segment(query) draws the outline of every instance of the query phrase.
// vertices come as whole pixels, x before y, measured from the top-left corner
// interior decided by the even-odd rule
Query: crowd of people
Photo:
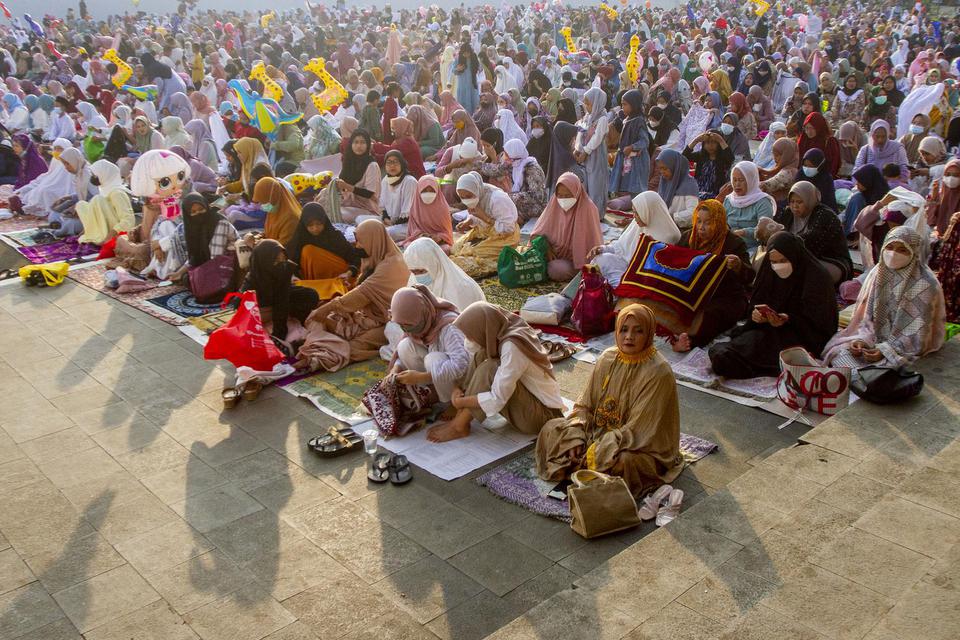
[[[743,3],[730,0],[697,0],[670,10],[623,4],[570,8],[558,3],[406,10],[314,5],[286,12],[216,12],[185,5],[169,15],[130,13],[100,21],[81,11],[30,23],[15,17],[1,26],[0,199],[8,205],[0,217],[35,216],[52,236],[109,246],[116,262],[133,274],[197,286],[204,265],[230,263],[240,288],[255,290],[267,329],[302,371],[333,371],[360,360],[385,357],[396,388],[426,387],[447,412],[428,434],[434,442],[469,436],[471,421],[502,413],[518,430],[537,435],[538,472],[557,481],[584,467],[621,475],[637,495],[674,478],[682,466],[674,373],[652,343],[659,333],[679,352],[705,347],[715,373],[732,379],[777,375],[780,350],[797,345],[837,366],[904,366],[943,345],[947,322],[960,322],[960,90],[960,16],[932,17],[921,3]],[[550,360],[534,329],[512,312],[487,302],[477,281],[495,275],[502,250],[524,245],[529,234],[549,242],[548,275],[560,291],[591,264],[616,288],[644,239],[722,257],[721,282],[682,330],[668,331],[654,306],[624,302],[615,325],[616,346],[603,354],[574,410],[566,416]],[[615,219],[625,228],[609,243],[603,235]],[[841,330],[837,311],[850,304],[853,316]],[[343,99],[323,104],[339,84]]]

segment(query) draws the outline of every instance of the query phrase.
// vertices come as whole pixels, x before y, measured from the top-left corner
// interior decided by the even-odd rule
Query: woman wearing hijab
[[[11,133],[25,132],[29,129],[30,123],[29,111],[27,107],[15,93],[7,93],[2,96],[3,104],[6,110],[6,114],[3,120],[3,126]]]
[[[842,226],[834,210],[828,208],[821,204],[819,191],[811,182],[799,181],[791,187],[787,208],[773,216],[774,221],[784,226],[784,229],[803,241],[806,248],[820,263],[831,279],[832,283],[836,285],[851,278],[853,267]]]
[[[729,104],[729,111],[737,115],[738,121],[736,126],[743,135],[748,141],[756,139],[758,135],[758,123],[744,95],[738,92],[735,92],[730,95]]]
[[[500,149],[499,156],[495,162],[487,162],[482,164],[479,172],[487,181],[497,185],[503,185],[502,189],[509,194],[517,207],[519,224],[523,224],[528,220],[540,215],[548,199],[546,180],[544,172],[535,159],[530,156],[525,145],[517,139],[507,141]],[[489,133],[501,133],[496,129],[490,129],[484,132],[484,137]],[[483,140],[495,148],[499,146],[499,138],[493,143]]]
[[[12,150],[18,160],[15,164],[16,173],[13,183],[15,189],[21,189],[48,171],[48,166],[39,153],[36,145],[28,135],[22,134],[17,134],[12,137]]]
[[[387,153],[384,159],[384,167],[385,173],[380,186],[379,206],[383,214],[383,221],[391,238],[399,244],[406,239],[409,216],[417,186],[417,178],[411,175],[408,169],[406,161],[399,151],[394,150]],[[366,216],[359,216],[358,222],[363,220]]]
[[[854,229],[854,225],[861,211],[864,207],[873,205],[881,199],[889,192],[890,188],[879,169],[872,165],[866,165],[856,171],[852,177],[854,181],[854,192],[851,196],[843,213],[843,229],[845,237],[850,236]]]
[[[181,274],[187,273],[189,269],[199,267],[213,258],[232,252],[238,237],[237,230],[215,209],[210,206],[203,195],[193,192],[184,196],[181,201],[181,222],[177,231],[177,249],[183,256],[183,265],[180,270]],[[179,279],[174,275],[173,280]]]
[[[569,123],[558,121],[554,126],[552,134],[550,156],[547,171],[547,184],[552,187],[563,173],[572,172],[585,182],[585,174],[582,167],[575,158],[573,148],[578,132],[577,126]]]
[[[558,110],[555,123],[565,122],[573,125],[577,124],[578,118],[575,104],[571,99],[565,98],[561,98],[558,103]]]
[[[580,131],[577,136],[575,147],[575,158],[585,167],[587,192],[597,208],[599,215],[605,215],[609,188],[610,172],[607,158],[606,141],[609,125],[606,115],[607,95],[599,88],[591,88],[582,96],[585,114],[578,124]]]
[[[452,420],[432,426],[427,435],[429,441],[442,442],[469,436],[471,420],[481,421],[499,413],[522,433],[537,434],[547,421],[562,416],[563,400],[548,357],[535,332],[518,316],[486,302],[476,302],[463,310],[453,325],[464,334],[466,348],[474,356],[463,381],[463,388],[455,387],[451,394],[451,402],[457,413]]]
[[[216,144],[211,134],[209,127],[205,121],[200,119],[195,119],[188,122],[184,125],[184,130],[190,138],[192,142],[191,146],[186,148],[192,156],[213,171],[219,171],[220,160]]]
[[[809,115],[813,113],[820,113],[822,116],[820,97],[814,92],[809,92],[800,99],[799,107],[789,114],[786,122],[788,133],[791,137],[799,135]],[[800,85],[796,88],[800,90]]]
[[[254,138],[241,138],[223,148],[228,156],[235,155],[235,161],[239,166],[239,176],[235,181],[229,182],[223,188],[229,193],[242,193],[248,201],[252,200],[254,188],[256,184],[251,175],[254,167],[259,164],[264,163],[269,164],[267,156],[260,141]]]
[[[381,182],[381,174],[379,166],[371,153],[371,140],[369,134],[362,129],[357,129],[350,138],[350,145],[343,155],[342,169],[338,180],[327,188],[339,188],[341,201],[340,214],[342,220],[333,220],[354,224],[360,215],[379,215],[379,193]]]
[[[719,128],[720,132],[723,136],[733,156],[735,162],[746,160],[748,161],[752,160],[752,155],[750,149],[749,141],[744,135],[738,127],[739,118],[734,112],[729,112],[723,115]]]
[[[759,173],[761,178],[760,189],[771,196],[777,204],[786,201],[790,188],[795,181],[799,166],[800,160],[798,148],[796,141],[788,137],[784,137],[775,141],[772,147],[774,166],[768,170],[761,169]]]
[[[946,321],[953,323],[960,323],[960,211],[950,217],[946,230],[941,236],[940,248],[932,265],[937,271],[938,279],[944,292],[946,313]],[[960,165],[956,169],[956,177],[960,179]]]
[[[290,242],[297,228],[301,210],[300,205],[290,190],[276,178],[264,177],[257,181],[253,194],[252,202],[259,205],[266,214],[263,237],[276,240],[284,245]]]
[[[479,94],[477,82],[477,74],[480,69],[480,64],[478,58],[469,42],[465,42],[461,45],[454,69],[454,74],[456,86],[456,98],[458,103],[462,105],[467,114],[474,112],[478,105]]]
[[[283,246],[275,240],[263,239],[254,247],[250,261],[250,270],[242,287],[243,291],[252,290],[256,292],[262,320],[271,335],[281,340],[287,337],[289,318],[305,325],[308,317],[319,303],[319,297],[316,291],[308,287],[294,286],[293,281],[296,271],[296,265],[288,260]]]
[[[632,202],[633,219],[617,239],[608,244],[595,246],[588,254],[587,259],[599,267],[603,275],[612,287],[617,287],[635,253],[641,233],[659,241],[674,245],[681,239],[681,233],[668,211],[663,199],[656,192],[646,191],[635,196]]]
[[[442,150],[437,152],[437,157],[441,156],[450,148],[461,144],[468,138],[476,141],[480,140],[481,134],[473,120],[467,112],[461,109],[454,112],[451,117],[453,125],[447,135],[447,141]]]
[[[830,276],[820,263],[806,248],[803,241],[787,231],[780,231],[770,238],[756,278],[749,306],[752,310],[748,320],[731,331],[731,340],[711,346],[708,353],[714,373],[727,378],[738,379],[777,375],[779,371],[779,353],[787,347],[800,346],[815,354],[820,352],[837,329],[838,315],[835,293]]]
[[[178,92],[171,95],[167,108],[168,116],[175,116],[180,118],[183,123],[187,122],[194,119],[195,115],[191,101],[184,92]]]
[[[428,174],[420,178],[416,184],[416,189],[410,208],[406,239],[401,243],[403,247],[410,244],[420,238],[428,238],[435,242],[445,252],[449,252],[454,242],[450,211],[449,206],[441,192],[439,183],[436,177]]]
[[[143,66],[145,78],[150,79],[149,84],[157,85],[157,110],[162,113],[165,108],[169,110],[172,97],[178,93],[185,94],[186,86],[182,78],[167,65],[157,61],[149,50],[140,56],[140,61]],[[188,115],[187,120],[193,117]]]
[[[449,258],[444,250],[430,236],[421,236],[411,242],[404,251],[404,259],[417,283],[427,286],[436,297],[449,300],[460,308],[464,308],[477,301],[484,301],[485,297],[480,286]]]
[[[536,447],[537,473],[541,478],[553,482],[567,479],[578,469],[589,469],[623,478],[632,494],[638,497],[661,485],[677,478],[684,465],[679,446],[679,405],[676,381],[671,367],[653,345],[657,320],[649,308],[641,304],[632,304],[621,310],[617,317],[614,334],[617,345],[601,353],[586,386],[570,414],[547,422],[539,433]]]
[[[458,225],[458,229],[467,233],[454,243],[450,256],[468,275],[477,278],[496,273],[497,259],[503,247],[517,245],[521,234],[516,206],[508,194],[496,187],[484,183],[479,173],[471,172],[459,177],[456,187],[458,196],[467,209],[469,215],[466,220]]]
[[[756,246],[755,235],[758,220],[762,217],[772,218],[777,210],[777,205],[772,197],[760,189],[759,173],[755,163],[744,161],[736,164],[730,172],[730,182],[732,190],[724,199],[723,205],[727,213],[729,227],[737,236],[744,239],[748,246]]]
[[[694,176],[699,187],[699,199],[710,199],[719,193],[734,162],[733,153],[724,136],[719,130],[709,130],[696,137],[683,149],[683,157],[695,164]],[[693,150],[699,143],[701,146],[700,150]]]
[[[909,175],[908,162],[905,148],[900,142],[890,139],[890,125],[884,120],[878,120],[871,125],[868,144],[861,148],[854,164],[854,171],[866,164],[873,164],[882,170],[885,165],[894,164],[900,167],[900,177],[906,180]]]
[[[68,149],[72,148],[70,141],[62,138],[54,141],[51,146],[54,154],[47,171],[14,192],[9,203],[10,211],[43,217],[50,211],[52,204],[63,196],[75,194],[75,185],[71,174],[67,172],[64,163],[59,160],[59,156]]]
[[[508,109],[500,109],[497,114],[495,125],[503,134],[505,141],[515,139],[519,140],[522,144],[526,145],[527,141],[527,136],[517,123],[513,113]]]
[[[730,95],[734,92],[728,75],[725,70],[717,68],[710,75],[710,88],[719,94],[722,104],[727,105]]]
[[[286,245],[286,253],[289,259],[298,266],[297,275],[304,281],[327,280],[334,278],[350,279],[355,277],[359,272],[361,256],[354,246],[346,240],[341,232],[332,224],[322,206],[317,203],[308,203],[303,207],[297,227],[291,239]]]
[[[650,144],[650,136],[643,110],[642,94],[636,90],[629,90],[621,97],[621,105],[623,116],[617,152],[610,174],[610,183],[609,190],[619,195],[625,195],[629,198],[646,189],[649,180],[650,166],[649,148]]]
[[[165,143],[167,149],[172,146],[180,146],[186,148],[193,148],[193,141],[189,134],[184,130],[183,122],[180,117],[174,116],[166,116],[161,121],[161,134],[163,135]]]
[[[479,106],[473,115],[473,120],[481,131],[493,126],[498,115],[498,111],[496,101],[496,96],[492,93],[481,93],[479,97]]]
[[[531,233],[531,237],[543,236],[548,240],[550,248],[550,260],[548,264],[548,275],[552,281],[567,282],[589,261],[590,250],[602,244],[602,233],[599,222],[599,215],[594,204],[587,195],[580,180],[573,173],[565,173],[559,178],[553,195],[540,216]]]
[[[756,119],[756,125],[759,132],[768,131],[775,119],[775,115],[771,101],[763,92],[759,86],[755,85],[750,87],[747,93],[747,104]]]
[[[410,273],[397,246],[390,238],[383,224],[379,220],[368,219],[358,225],[355,232],[356,246],[367,255],[361,261],[359,282],[351,291],[324,304],[311,313],[305,324],[309,334],[297,354],[296,369],[335,371],[352,362],[365,360],[378,356],[380,347],[388,343],[383,330],[389,319],[390,303],[396,291],[408,284]]]
[[[659,174],[657,192],[665,204],[672,219],[680,229],[688,229],[692,223],[693,212],[698,202],[698,185],[696,180],[689,175],[689,163],[684,156],[672,149],[662,149],[657,157],[656,162],[656,168]]]
[[[380,94],[376,91],[370,90],[366,96],[366,101],[359,118],[359,125],[361,129],[367,132],[372,139],[378,141],[382,140],[383,135],[382,126],[382,116],[380,108]]]
[[[928,136],[931,125],[931,121],[928,115],[920,113],[913,117],[910,125],[909,132],[902,136],[899,141],[903,146],[906,152],[907,160],[910,165],[917,165],[920,160],[919,150],[921,141]]]
[[[76,207],[76,214],[84,228],[78,242],[101,245],[118,234],[133,231],[136,225],[130,194],[124,186],[120,170],[116,165],[106,160],[102,159],[93,163],[90,168],[92,176],[91,183],[98,188],[99,193],[87,201],[78,201]]]
[[[948,229],[954,213],[960,210],[960,159],[951,159],[945,166],[943,177],[938,181],[933,183],[926,207],[926,217],[928,225],[942,238],[946,238]]]
[[[889,231],[883,244],[882,259],[869,274],[858,296],[849,325],[834,336],[827,344],[823,352],[824,364],[857,368],[869,365],[897,368],[910,365],[922,356],[940,349],[944,342],[946,315],[944,293],[935,273],[926,265],[924,245],[928,241],[906,225]]]
[[[413,123],[409,119],[402,117],[397,117],[390,121],[390,127],[394,141],[390,145],[374,142],[372,152],[378,162],[382,162],[388,152],[395,150],[401,153],[405,160],[411,174],[415,179],[425,175],[426,171],[423,164],[423,158],[418,142],[414,137]]]
[[[341,151],[341,136],[321,115],[314,115],[307,122],[307,134],[302,140],[306,159],[312,160],[336,154]],[[351,125],[355,131],[358,123],[351,117],[352,123],[346,124],[346,119],[341,123],[341,127],[346,126],[348,131]]]
[[[867,137],[863,129],[856,122],[850,121],[846,121],[840,127],[837,136],[838,143],[840,148],[840,168],[838,171],[838,178],[843,179],[849,179],[852,175],[855,162],[860,149],[867,143]]]
[[[830,114],[832,122],[839,123],[851,121],[862,127],[864,122],[864,113],[867,106],[866,92],[862,88],[856,75],[851,73],[844,78],[839,88]]]
[[[545,116],[536,116],[531,123],[531,130],[528,142],[526,147],[530,157],[534,158],[545,174],[549,167],[550,153],[552,145],[552,126],[549,119]]]
[[[429,158],[436,154],[444,145],[446,141],[440,124],[434,111],[419,104],[414,104],[407,109],[407,118],[412,124],[414,137],[418,142],[422,157]]]

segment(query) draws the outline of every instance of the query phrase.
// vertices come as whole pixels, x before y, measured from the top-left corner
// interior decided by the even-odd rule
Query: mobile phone
[[[766,317],[776,316],[778,314],[771,307],[765,304],[755,305],[756,310]]]

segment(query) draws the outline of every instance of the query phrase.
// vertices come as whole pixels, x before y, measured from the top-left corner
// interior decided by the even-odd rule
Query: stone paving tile
[[[85,640],[198,640],[198,636],[169,605],[162,601],[157,601],[143,608],[111,621],[85,634]]]
[[[379,525],[378,519],[358,505],[344,498],[340,497],[307,508],[296,513],[282,516],[282,519],[316,544],[322,546],[348,532],[351,538],[364,535],[366,531],[376,529]]]
[[[56,460],[50,460],[38,463],[39,469],[55,484],[60,487],[65,487],[82,483],[87,481],[99,479],[122,470],[122,467],[108,454],[98,447]]]
[[[189,460],[189,451],[175,441],[163,434],[146,446],[121,455],[116,455],[116,460],[126,469],[135,476],[139,478],[144,478],[185,463]]]
[[[101,534],[114,545],[129,539],[136,537],[167,524],[178,520],[177,514],[151,494],[147,496],[118,505],[109,505],[90,514],[91,521]]]
[[[242,564],[267,551],[277,552],[284,551],[297,545],[305,539],[304,535],[268,510],[260,510],[254,513],[232,521],[209,531],[205,535],[217,548],[237,563]],[[355,536],[346,536],[345,539],[354,544]]]
[[[925,465],[952,441],[954,437],[930,430],[895,438],[882,445],[878,450],[864,459],[854,470],[857,474],[894,487],[902,483],[913,473]]]
[[[143,575],[147,576],[177,565],[213,549],[214,545],[205,537],[182,520],[178,519],[134,538],[130,538],[115,545],[116,550]]]
[[[309,588],[322,583],[338,573],[346,577],[353,577],[350,573],[322,550],[308,540],[303,540],[278,551],[267,549],[244,564],[243,568],[254,576],[258,583],[263,587],[277,600],[285,600]]]
[[[94,533],[71,541],[63,549],[49,550],[24,558],[32,571],[50,593],[55,593],[84,581],[92,577],[124,565],[125,561],[101,535]]]
[[[675,602],[667,606],[626,636],[623,640],[715,640],[723,629],[723,625]]]
[[[629,546],[614,538],[606,537],[592,540],[587,544],[561,560],[559,565],[578,575],[584,575],[612,557],[626,550]]]
[[[67,513],[73,511],[73,506],[53,484],[43,479],[24,485],[16,491],[10,491],[0,494],[0,527],[8,527],[15,526],[22,521],[34,519],[48,515]]]
[[[819,501],[840,509],[852,512],[866,511],[891,491],[890,487],[876,481],[848,472],[836,480],[817,495]]]
[[[0,552],[0,595],[16,589],[35,581],[36,578],[27,565],[23,561],[14,549],[8,548]]]
[[[676,599],[676,602],[710,619],[725,623],[731,622],[756,606],[766,596],[770,594],[776,589],[776,585],[752,573],[746,573],[725,563],[705,577]]]
[[[65,618],[61,619],[20,636],[17,636],[17,640],[83,640],[80,633],[69,619]]]
[[[23,442],[19,447],[22,452],[34,462],[41,463],[69,456],[97,447],[97,443],[86,435],[79,427],[71,427],[58,432]]]
[[[751,502],[771,508],[785,514],[790,514],[821,490],[821,486],[807,479],[791,473],[778,466],[764,464],[753,469],[730,483],[727,488],[733,498],[740,503]]]
[[[47,513],[31,519],[18,521],[4,526],[3,531],[6,538],[23,558],[50,550],[61,549],[72,540],[86,536],[96,532],[90,523],[71,509],[62,511]]]
[[[726,631],[717,637],[722,640],[824,640],[828,637],[763,606],[759,606],[747,612]]]
[[[698,523],[685,518],[679,518],[665,527],[659,528],[643,539],[640,543],[629,548],[627,553],[643,557],[654,557],[668,565],[674,572],[698,580],[739,552],[744,546],[723,536],[703,528]]]
[[[613,598],[599,598],[592,592],[578,589],[564,591],[535,607],[489,636],[489,640],[535,640],[543,638],[554,640],[582,640],[584,629],[589,629],[591,638],[597,640],[618,640],[644,621],[617,608]]]
[[[282,602],[283,607],[295,616],[320,639],[340,638],[350,633],[367,628],[372,621],[385,614],[397,611],[388,598],[374,588],[366,585],[354,578],[337,577],[320,585],[313,587]]]
[[[184,461],[157,473],[143,477],[141,481],[146,487],[164,503],[170,505],[185,501],[194,496],[223,485],[228,484],[228,479],[211,467],[194,456],[189,456]]]
[[[430,517],[409,523],[400,528],[401,532],[437,556],[446,559],[496,533],[496,528],[483,522],[451,504],[440,503]]]
[[[856,465],[856,460],[829,450],[813,445],[805,445],[780,449],[763,459],[762,464],[777,467],[793,475],[814,483],[826,486],[837,480]]]
[[[855,527],[912,550],[934,558],[942,557],[955,545],[960,542],[960,520],[931,509],[895,496],[889,496],[878,503],[854,523]]]
[[[120,425],[93,433],[91,437],[96,443],[113,456],[123,455],[143,448],[167,438],[158,427],[144,417],[135,413]]]
[[[895,492],[899,496],[955,517],[960,517],[960,480],[950,474],[930,468],[925,468],[910,476]]]
[[[479,640],[508,623],[523,611],[514,604],[485,590],[454,607],[427,623],[426,628],[443,640]]]
[[[811,500],[803,505],[788,518],[784,519],[773,528],[778,532],[788,537],[805,542],[816,548],[825,546],[831,542],[841,533],[854,523],[857,518],[856,514],[830,506],[817,500]]]
[[[231,485],[223,485],[190,497],[185,500],[172,504],[171,508],[201,533],[205,533],[223,525],[263,509],[261,505],[248,495],[239,489]]]
[[[330,487],[321,480],[299,469],[293,469],[288,475],[284,475],[250,490],[248,494],[265,507],[279,515],[292,514],[323,502],[339,497],[339,493]]]
[[[52,595],[77,629],[84,633],[114,619],[130,613],[159,599],[159,595],[130,565],[124,565]]]
[[[369,531],[358,537],[352,536],[335,537],[322,544],[321,548],[340,563],[369,584],[376,582],[428,556],[430,552],[392,527],[384,524],[378,529]]]
[[[543,572],[554,564],[551,560],[510,537],[503,534],[498,534],[486,539],[450,558],[448,562],[470,577],[497,596],[502,596],[528,580]]]
[[[265,636],[296,621],[296,617],[270,597],[268,593],[253,585],[249,585],[236,592],[208,604],[187,614],[184,618],[193,630],[206,640],[259,640]]]
[[[878,625],[878,630],[906,639],[919,638],[926,640],[954,640],[960,627],[960,600],[955,589],[947,589],[925,582],[920,582],[907,593]]]
[[[0,496],[17,491],[26,485],[46,479],[44,475],[33,461],[23,458],[0,464]]]
[[[733,496],[729,490],[725,489],[690,508],[684,515],[686,522],[711,533],[718,534],[742,545],[747,544],[767,530],[777,525],[785,519],[785,514],[760,503],[749,500],[740,500]]]
[[[272,449],[263,449],[241,459],[222,464],[217,466],[217,471],[230,481],[244,490],[249,491],[290,473],[297,468],[290,460]]]
[[[568,524],[552,519],[531,515],[504,529],[504,533],[552,560],[556,562],[561,560],[586,545],[587,541],[574,533]]]
[[[149,491],[134,477],[123,469],[101,478],[97,478],[74,485],[63,487],[59,490],[65,498],[78,510],[92,514],[98,514],[109,508],[117,507],[136,500],[147,499],[152,497]]]
[[[64,612],[39,582],[34,582],[0,596],[0,640],[9,640],[39,629],[64,617]]]
[[[809,556],[816,548],[813,543],[805,539],[786,536],[776,530],[769,530],[724,563],[723,567],[734,569],[755,575],[771,583],[779,584],[794,572],[806,565]]]
[[[342,640],[437,640],[437,636],[426,628],[420,625],[405,613],[394,611],[382,615],[368,622],[364,628],[356,630],[344,636]]]
[[[262,640],[320,640],[320,638],[311,630],[309,626],[299,621],[297,621],[268,635]]]
[[[519,611],[527,611],[553,595],[574,587],[574,582],[578,577],[560,565],[555,565],[505,595],[502,599]]]
[[[24,453],[17,445],[11,437],[2,429],[0,429],[0,464],[19,459],[24,457]]]
[[[372,586],[379,591],[395,605],[406,611],[422,624],[427,622],[482,591],[483,587],[468,576],[449,564],[434,556],[430,556],[394,573]]]
[[[220,599],[253,582],[254,576],[241,568],[217,549],[190,559],[182,563],[146,576],[147,580],[178,613],[183,614]]]

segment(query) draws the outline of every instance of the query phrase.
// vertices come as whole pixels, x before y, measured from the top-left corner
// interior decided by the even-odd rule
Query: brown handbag
[[[579,535],[588,539],[612,533],[637,526],[641,523],[636,503],[625,481],[621,478],[594,471],[582,469],[575,472],[571,478],[573,484],[568,490],[568,497],[572,519],[571,528]]]

